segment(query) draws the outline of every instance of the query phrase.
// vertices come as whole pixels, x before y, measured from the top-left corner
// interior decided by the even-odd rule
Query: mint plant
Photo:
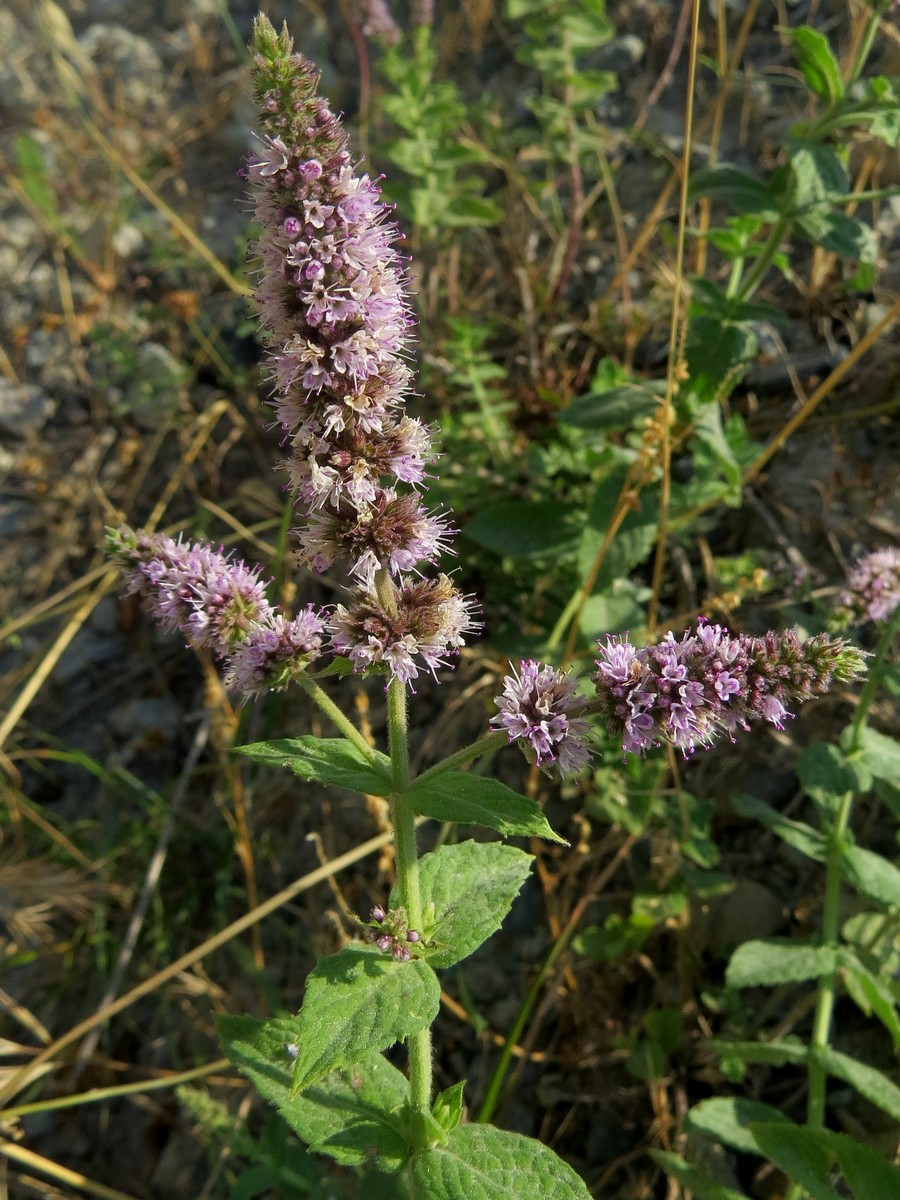
[[[797,1039],[761,1037],[758,1041],[718,1039],[714,1044],[738,1081],[750,1063],[793,1067],[807,1073],[807,1115],[802,1126],[772,1106],[744,1096],[718,1097],[698,1103],[687,1116],[687,1127],[743,1152],[767,1157],[789,1178],[788,1200],[834,1197],[837,1174],[843,1178],[856,1200],[897,1194],[900,1187],[900,1170],[874,1148],[827,1128],[827,1087],[830,1079],[846,1084],[893,1121],[900,1121],[900,1089],[882,1070],[832,1046],[835,1008],[842,994],[885,1028],[895,1048],[900,1045],[900,1017],[896,989],[878,967],[878,939],[893,925],[900,898],[900,871],[893,862],[855,843],[852,832],[854,800],[879,782],[889,796],[896,793],[900,744],[867,725],[872,704],[890,669],[890,652],[900,626],[900,554],[887,547],[864,557],[851,571],[841,600],[848,620],[874,624],[880,630],[868,677],[852,720],[836,744],[817,742],[804,749],[798,767],[801,784],[815,807],[820,827],[786,817],[753,796],[738,798],[736,806],[804,856],[825,866],[825,886],[820,928],[812,942],[773,938],[747,941],[734,951],[725,980],[733,990],[805,984],[815,989],[815,1011],[808,1045]],[[736,1196],[703,1171],[675,1155],[658,1155],[669,1171],[700,1198]],[[859,917],[841,922],[842,891],[848,884],[866,911],[871,905],[876,935],[859,938]]]
[[[562,841],[536,802],[496,780],[462,769],[510,742],[542,769],[575,775],[594,757],[593,718],[600,717],[623,754],[639,755],[664,743],[687,755],[762,721],[780,729],[797,705],[865,672],[865,655],[841,637],[773,633],[753,638],[708,622],[646,648],[623,636],[598,643],[595,672],[581,678],[531,658],[511,667],[484,735],[414,777],[410,767],[407,709],[421,673],[437,674],[479,627],[477,603],[437,569],[454,536],[447,514],[428,510],[420,492],[436,459],[431,430],[404,410],[414,376],[409,362],[412,320],[396,229],[375,182],[356,170],[342,125],[317,92],[316,70],[293,50],[290,37],[259,17],[253,44],[254,93],[260,108],[259,142],[245,169],[261,232],[255,248],[259,317],[269,349],[274,413],[283,433],[301,563],[320,573],[342,563],[351,582],[342,601],[330,609],[308,604],[292,617],[270,604],[259,570],[204,544],[123,528],[109,532],[109,546],[132,591],[147,598],[157,619],[221,661],[228,685],[245,696],[297,686],[317,704],[339,737],[289,736],[240,747],[240,753],[260,763],[292,770],[299,778],[387,798],[394,841],[396,887],[356,921],[358,937],[311,972],[300,1012],[264,1021],[236,1015],[220,1018],[220,1033],[229,1057],[309,1148],[365,1175],[373,1193],[422,1200],[486,1200],[541,1194],[553,1200],[584,1200],[590,1193],[573,1168],[537,1140],[466,1119],[464,1080],[434,1095],[432,1035],[442,993],[438,973],[471,955],[502,924],[530,870],[531,855],[501,842],[468,840],[418,855],[417,824],[421,818],[480,826],[502,835]],[[387,754],[373,745],[331,695],[330,679],[350,673],[383,680],[387,696]],[[404,1071],[386,1054],[404,1046]],[[298,1174],[306,1159],[295,1154],[289,1172]]]

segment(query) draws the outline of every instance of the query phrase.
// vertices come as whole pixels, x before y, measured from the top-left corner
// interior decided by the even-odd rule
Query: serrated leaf
[[[867,1016],[871,1016],[873,1012],[889,1032],[894,1042],[895,1048],[900,1048],[900,1019],[892,990],[888,983],[869,971],[854,953],[843,947],[840,951],[839,964],[843,971],[844,982],[848,993],[863,1013]]]
[[[589,1193],[585,1184],[571,1168],[551,1150],[535,1140],[485,1124],[459,1125],[451,1134],[445,1146],[434,1146],[414,1157],[412,1163],[412,1200],[520,1200],[538,1196],[543,1200],[589,1200]]]
[[[845,93],[839,64],[832,51],[827,39],[819,32],[808,26],[798,26],[787,30],[793,44],[798,66],[811,89],[826,103],[833,104],[840,100]]]
[[[497,780],[460,772],[447,772],[421,782],[414,781],[405,794],[406,801],[414,813],[442,821],[479,825],[494,829],[506,836],[537,836],[557,842],[565,842],[551,828],[539,806],[533,801],[516,793]]]
[[[746,1193],[740,1193],[715,1181],[707,1172],[672,1153],[651,1149],[648,1154],[698,1200],[748,1200]]]
[[[878,854],[858,846],[846,846],[843,853],[845,874],[847,879],[859,893],[889,908],[900,908],[900,869]]]
[[[439,1009],[440,986],[433,970],[421,958],[399,963],[372,946],[350,946],[320,961],[308,977],[305,997],[295,1025],[293,1040],[298,1049],[294,1065],[293,1090],[295,1094],[333,1070],[350,1066],[369,1052],[383,1050],[431,1025]]]
[[[870,1200],[874,1197],[900,1197],[900,1168],[890,1162],[876,1149],[860,1142],[845,1134],[830,1132],[827,1135],[828,1143],[839,1163],[843,1175],[853,1192],[855,1200]]]
[[[815,861],[824,861],[827,853],[827,843],[823,835],[807,824],[787,818],[762,800],[746,794],[739,794],[731,798],[732,806],[740,815],[757,819],[766,825],[783,840],[792,847]]]
[[[711,1039],[707,1044],[724,1057],[733,1057],[749,1063],[765,1063],[780,1066],[790,1063],[796,1064],[805,1062],[809,1053],[808,1049],[802,1042],[785,1040],[767,1043],[748,1041],[730,1041],[719,1039]]]
[[[816,1057],[829,1073],[843,1080],[852,1086],[868,1100],[900,1122],[900,1088],[890,1080],[880,1071],[847,1055],[829,1048],[823,1048],[816,1051]]]
[[[800,1184],[813,1200],[840,1200],[839,1194],[832,1189],[829,1182],[829,1172],[831,1164],[831,1153],[824,1131],[813,1130],[788,1123],[753,1124],[751,1131],[762,1152],[785,1171],[791,1179]]]
[[[499,554],[517,558],[538,558],[563,554],[572,550],[577,540],[583,518],[582,510],[551,501],[504,501],[483,507],[465,526],[462,531],[465,537]]]
[[[434,967],[445,968],[468,956],[499,928],[530,871],[532,857],[519,849],[497,843],[481,843],[466,841],[455,845],[445,845],[423,856],[419,864],[420,884],[423,906],[434,905],[434,924],[426,931],[428,940],[435,942],[435,949],[427,951],[427,960]],[[399,902],[399,897],[393,893],[389,904],[394,908]]]
[[[708,1135],[740,1151],[758,1154],[762,1153],[749,1129],[751,1122],[780,1122],[791,1124],[788,1118],[777,1109],[767,1104],[741,1097],[715,1097],[701,1102],[690,1109],[685,1120],[685,1127]]]
[[[279,739],[236,747],[236,752],[272,767],[287,767],[304,780],[345,787],[362,793],[385,796],[391,793],[390,760],[383,754],[376,754],[376,765],[369,761],[358,748],[346,739],[326,739],[306,735],[295,739]]]
[[[290,1096],[293,1064],[289,1047],[296,1044],[297,1018],[277,1018],[264,1022],[248,1017],[223,1016],[217,1019],[219,1033],[229,1058],[253,1083],[259,1093],[277,1108],[288,1124],[314,1151],[328,1155],[344,1165],[365,1165],[375,1161],[383,1170],[397,1170],[408,1159],[408,1148],[399,1127],[399,1115],[410,1094],[406,1077],[379,1054],[368,1054],[350,1068],[330,1074],[292,1100]]]
[[[786,983],[814,979],[833,974],[836,968],[836,949],[829,946],[809,946],[775,938],[748,941],[739,946],[731,958],[726,971],[726,982],[729,986],[739,988],[763,985],[771,986]]]

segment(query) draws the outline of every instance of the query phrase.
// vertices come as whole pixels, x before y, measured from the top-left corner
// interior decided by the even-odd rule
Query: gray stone
[[[52,416],[56,407],[55,403],[40,387],[30,384],[18,384],[0,378],[0,432],[14,437],[25,438],[40,431]]]
[[[153,430],[171,413],[177,404],[177,393],[185,378],[185,367],[172,353],[159,343],[147,342],[138,349],[134,372],[125,389],[121,404],[142,429]]]
[[[173,737],[183,722],[183,714],[178,704],[171,699],[150,697],[133,699],[116,708],[110,713],[109,724],[114,733],[121,737],[142,737],[147,734],[161,735],[167,739]]]
[[[91,57],[102,78],[115,93],[114,97],[144,117],[166,107],[169,97],[162,60],[153,45],[147,38],[110,24],[97,23],[90,26],[78,39],[81,46]]]

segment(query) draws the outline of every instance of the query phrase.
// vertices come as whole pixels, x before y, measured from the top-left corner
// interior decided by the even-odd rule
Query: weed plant
[[[887,469],[896,394],[898,297],[889,289],[900,101],[890,67],[900,37],[889,7],[860,4],[833,18],[685,5],[676,29],[635,49],[636,13],[590,0],[513,0],[479,9],[411,3],[406,26],[381,2],[341,11],[357,55],[359,166],[307,63],[291,58],[288,37],[260,19],[251,51],[256,133],[242,184],[256,199],[249,278],[203,241],[203,195],[194,214],[165,180],[187,134],[178,124],[142,128],[109,97],[61,10],[47,0],[36,10],[49,102],[3,149],[5,185],[56,266],[60,317],[14,333],[1,361],[10,388],[27,382],[40,334],[65,329],[91,438],[74,453],[57,428],[15,455],[25,496],[40,508],[46,557],[24,554],[23,613],[6,621],[5,840],[0,872],[8,1062],[0,1077],[6,1185],[12,1196],[57,1187],[120,1200],[152,1195],[468,1198],[697,1196],[702,1200],[900,1196],[897,950],[900,747],[891,732],[900,569]],[[865,516],[835,526],[782,509],[776,474],[785,455],[856,426],[876,431],[874,478],[817,465],[800,484],[842,502],[861,483]],[[626,125],[615,118],[642,49],[659,60]],[[273,389],[292,497],[279,496],[265,399]],[[141,616],[134,595],[197,649],[199,672]],[[109,755],[58,714],[110,714]],[[247,339],[259,320],[267,337],[271,385],[253,383]],[[117,567],[100,558],[66,578],[72,545],[98,545],[104,524]],[[687,95],[675,135],[659,119],[661,95]],[[369,174],[383,173],[409,272]],[[113,647],[108,659],[84,659],[93,620]],[[97,620],[114,610],[131,644]],[[747,136],[762,110],[772,135]],[[174,733],[151,705],[174,706]],[[757,70],[760,41],[778,67]],[[216,130],[214,88],[202,119]]]

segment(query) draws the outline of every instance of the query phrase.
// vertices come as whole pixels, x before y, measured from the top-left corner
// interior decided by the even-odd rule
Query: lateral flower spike
[[[849,682],[865,674],[865,654],[842,639],[822,635],[801,639],[795,631],[770,632],[761,637],[732,634],[724,627],[701,620],[696,631],[677,638],[671,632],[655,647],[636,648],[626,636],[608,637],[599,644],[598,670],[592,677],[598,695],[596,705],[613,735],[621,737],[624,753],[643,754],[649,748],[669,742],[687,756],[699,747],[710,747],[723,733],[733,741],[737,729],[749,729],[752,722],[766,721],[779,729],[793,715],[788,706],[803,703],[828,691],[834,681]]]

